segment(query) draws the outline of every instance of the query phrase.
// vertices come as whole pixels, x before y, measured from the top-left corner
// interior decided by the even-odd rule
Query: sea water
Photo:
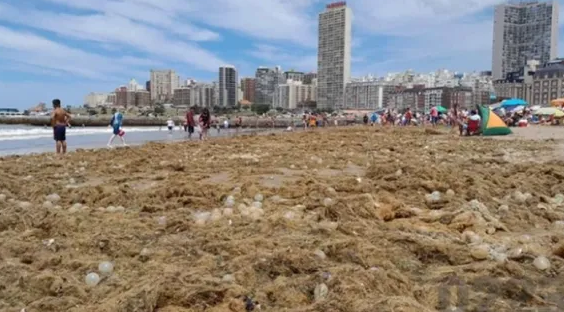
[[[0,124],[0,156],[50,152],[54,151],[55,145],[52,128],[47,126],[43,127],[39,126],[17,125],[4,125]],[[106,147],[109,139],[112,134],[112,128],[108,127],[84,127],[76,126],[71,128],[67,128],[66,137],[69,151],[81,148],[85,149]],[[165,126],[161,127],[156,126],[146,127],[130,127],[126,126],[123,128],[126,133],[124,137],[128,145],[138,145],[152,141],[179,141],[188,139],[187,133],[178,127],[170,134]],[[208,132],[211,137],[218,136],[226,136],[235,134],[235,129],[223,130],[219,134],[215,131]],[[112,144],[119,147],[122,143],[118,136]],[[191,140],[197,140],[198,136],[194,133]],[[242,132],[253,131],[258,131],[255,129],[246,130]]]

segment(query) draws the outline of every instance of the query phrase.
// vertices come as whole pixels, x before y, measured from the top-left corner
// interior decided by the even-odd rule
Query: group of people
[[[367,113],[363,117],[363,123],[373,125],[378,124],[392,126],[429,125],[435,127],[441,124],[449,125],[454,128],[458,127],[461,135],[475,135],[479,134],[481,122],[481,118],[475,109],[471,111],[452,109],[442,114],[436,107],[432,107],[428,114],[414,113],[408,107],[401,113],[391,109],[379,114],[375,112],[370,115],[370,118]]]
[[[52,100],[53,110],[51,114],[51,126],[53,129],[53,136],[56,143],[56,154],[64,154],[67,152],[66,131],[67,127],[71,128],[71,116],[66,110],[61,107],[61,101],[57,99]],[[191,138],[193,134],[198,131],[200,140],[207,140],[209,131],[212,124],[212,119],[209,109],[204,108],[200,115],[197,122],[194,108],[190,108],[186,114],[186,118],[184,126],[184,130],[188,133],[188,138]],[[111,118],[109,127],[113,130],[107,145],[112,149],[114,140],[119,137],[124,147],[127,146],[125,139],[125,132],[123,129],[123,122],[124,118],[121,111],[118,108]],[[242,118],[237,116],[235,125],[238,131],[242,126]],[[171,118],[167,122],[167,127],[171,133],[175,124]],[[229,129],[229,121],[225,119],[224,126]]]

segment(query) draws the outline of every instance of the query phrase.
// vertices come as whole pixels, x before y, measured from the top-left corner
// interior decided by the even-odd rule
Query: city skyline
[[[172,68],[182,77],[211,82],[217,80],[218,67],[227,64],[235,65],[240,77],[253,77],[257,66],[273,67],[279,65],[285,70],[293,69],[304,72],[317,71],[317,17],[331,1],[306,0],[300,1],[287,1],[283,7],[278,0],[246,0],[235,3],[225,0],[217,0],[205,2],[188,0],[167,1],[139,0],[118,3],[110,0],[37,0],[35,5],[25,4],[20,1],[8,0],[0,5],[0,66],[6,74],[0,80],[0,92],[4,106],[23,108],[58,97],[68,104],[79,105],[87,92],[108,92],[132,78],[140,82],[149,81],[150,69]],[[353,13],[352,78],[372,73],[382,77],[387,72],[398,72],[410,69],[420,72],[429,72],[441,68],[467,72],[491,69],[493,21],[493,6],[503,1],[476,0],[470,5],[454,1],[435,2],[412,0],[401,4],[392,2],[352,0],[347,2]],[[225,5],[225,11],[212,11],[218,5]],[[464,38],[464,41],[444,40],[444,38]],[[564,32],[560,30],[559,43]],[[197,14],[205,11],[211,14]]]

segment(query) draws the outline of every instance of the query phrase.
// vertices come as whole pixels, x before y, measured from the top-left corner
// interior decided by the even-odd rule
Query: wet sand
[[[138,147],[110,150],[79,150],[60,160],[51,154],[5,157],[0,160],[0,293],[0,311],[156,311],[175,312],[198,311],[246,311],[242,296],[252,297],[266,311],[434,311],[457,307],[470,312],[485,304],[492,311],[516,311],[525,307],[550,307],[563,310],[564,226],[564,163],[559,160],[558,150],[564,136],[558,131],[528,128],[502,139],[466,138],[426,128],[395,129],[356,126],[288,134],[246,135],[235,138],[218,138],[207,142],[151,143]],[[112,261],[115,267],[112,274],[106,277],[97,270],[100,261]],[[91,271],[102,275],[99,285],[88,287],[83,279]],[[549,269],[538,265],[540,255],[551,261]]]

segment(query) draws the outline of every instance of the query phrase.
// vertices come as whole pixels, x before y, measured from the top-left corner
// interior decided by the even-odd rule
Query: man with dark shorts
[[[54,139],[56,142],[56,154],[65,154],[67,150],[66,135],[66,126],[71,124],[69,124],[71,117],[68,112],[61,108],[61,102],[59,99],[55,99],[52,101],[53,105],[53,111],[51,115],[51,124],[53,128],[54,132]]]
[[[188,137],[191,138],[191,136],[194,132],[195,123],[194,114],[194,109],[192,106],[187,113],[186,116],[186,125],[188,133]]]

